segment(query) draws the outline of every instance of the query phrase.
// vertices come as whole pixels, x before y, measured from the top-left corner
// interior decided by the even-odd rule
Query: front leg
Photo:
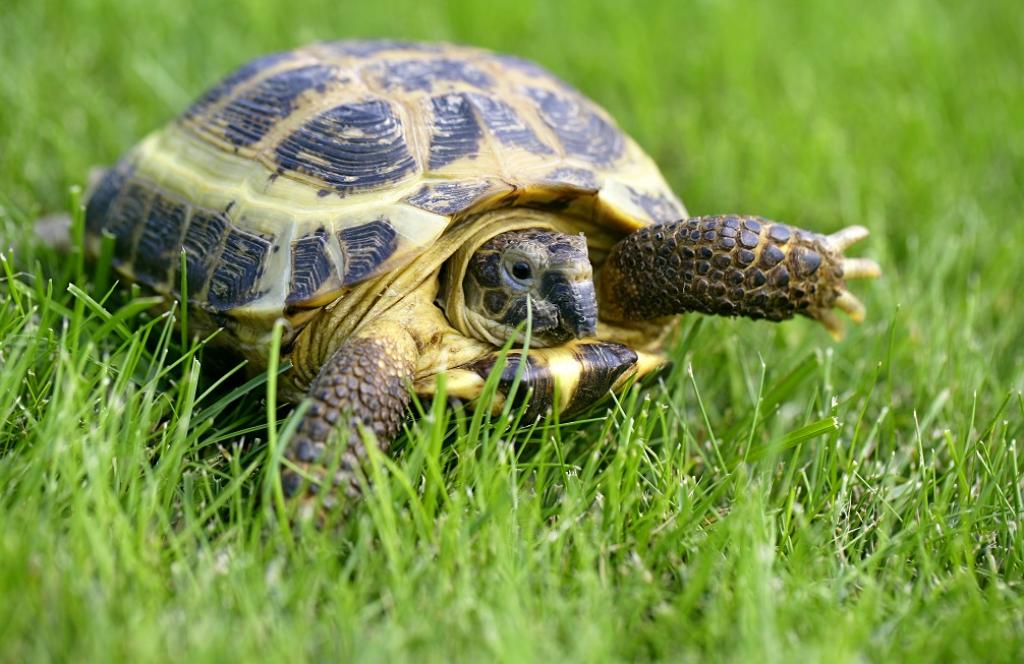
[[[327,361],[310,387],[309,398],[312,402],[299,425],[285,453],[286,467],[282,474],[283,489],[288,497],[308,501],[316,493],[327,490],[323,498],[324,507],[329,509],[335,506],[341,493],[349,497],[358,495],[357,468],[367,459],[361,429],[371,431],[384,451],[398,432],[410,400],[409,387],[413,379],[418,353],[416,344],[407,330],[400,325],[386,323],[374,325],[344,343]],[[344,450],[332,450],[332,441],[344,446]],[[332,477],[327,477],[330,467],[335,469]]]
[[[801,314],[820,321],[836,339],[842,336],[842,325],[833,308],[845,311],[856,323],[864,319],[864,306],[846,288],[845,279],[880,276],[880,267],[871,259],[845,258],[842,251],[869,233],[864,227],[852,226],[827,237],[761,218],[727,215],[695,218],[642,228],[615,245],[597,276],[600,317],[612,321],[642,320],[689,312],[735,315],[779,321]]]

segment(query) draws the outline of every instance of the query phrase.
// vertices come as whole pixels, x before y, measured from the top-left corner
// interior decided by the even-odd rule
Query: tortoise
[[[667,363],[661,344],[678,314],[694,312],[779,321],[801,315],[818,320],[836,337],[842,330],[836,308],[862,321],[865,307],[845,288],[845,279],[878,276],[880,267],[869,259],[844,257],[843,250],[868,234],[858,225],[825,236],[749,215],[690,216],[648,155],[595,103],[533,62],[472,47],[391,41],[341,41],[315,44],[254,59],[215,85],[172,122],[132,147],[92,188],[86,203],[86,246],[93,254],[112,236],[114,268],[123,276],[171,299],[187,299],[193,329],[248,359],[249,372],[265,371],[275,323],[283,320],[281,354],[291,365],[278,387],[283,399],[310,403],[286,449],[282,480],[287,495],[306,501],[318,491],[332,502],[359,491],[355,475],[371,436],[385,449],[401,427],[413,392],[430,397],[443,373],[447,395],[471,402],[496,370],[500,404],[518,378],[529,418],[555,412],[569,417]]]

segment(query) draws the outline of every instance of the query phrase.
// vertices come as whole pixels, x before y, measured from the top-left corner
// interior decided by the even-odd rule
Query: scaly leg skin
[[[727,215],[700,217],[647,227],[628,236],[613,248],[596,278],[601,317],[613,321],[643,320],[687,312],[696,312],[782,321],[800,313],[821,322],[837,341],[843,336],[843,326],[833,308],[846,312],[855,323],[864,320],[864,306],[846,288],[844,279],[876,277],[881,274],[878,264],[869,259],[844,257],[842,251],[869,234],[866,228],[854,225],[827,237],[761,218]]]
[[[309,391],[310,404],[286,451],[282,482],[286,496],[297,503],[300,511],[310,512],[321,492],[320,503],[326,511],[336,509],[342,499],[358,496],[359,489],[356,470],[365,461],[367,453],[360,428],[372,432],[384,452],[399,430],[409,402],[409,385],[413,379],[418,349],[409,332],[397,325],[377,324],[343,344],[322,368]],[[328,449],[333,439],[345,446],[344,451]],[[333,476],[327,477],[332,468]]]

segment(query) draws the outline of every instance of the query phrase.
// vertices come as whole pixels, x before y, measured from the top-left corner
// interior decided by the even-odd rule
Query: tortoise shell
[[[241,318],[267,328],[276,317],[316,309],[337,299],[354,285],[409,264],[458,221],[501,206],[520,205],[564,209],[596,223],[627,229],[682,218],[686,212],[651,160],[601,108],[532,62],[462,46],[381,41],[349,41],[317,44],[256,59],[232,73],[198,99],[179,119],[145,139],[108,171],[89,197],[86,213],[89,247],[97,252],[102,235],[113,236],[114,266],[124,275],[164,294],[178,296],[183,283],[190,303],[223,320]]]

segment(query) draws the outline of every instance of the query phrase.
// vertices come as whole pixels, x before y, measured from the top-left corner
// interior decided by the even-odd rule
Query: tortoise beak
[[[591,279],[572,279],[563,273],[556,273],[545,275],[542,291],[542,295],[558,312],[559,327],[573,338],[595,337],[598,314],[595,290]]]
[[[595,337],[598,316],[595,290],[592,281],[588,281],[575,284],[573,291],[575,305],[570,312],[567,307],[562,314],[567,324],[567,331],[571,331],[575,338]]]

